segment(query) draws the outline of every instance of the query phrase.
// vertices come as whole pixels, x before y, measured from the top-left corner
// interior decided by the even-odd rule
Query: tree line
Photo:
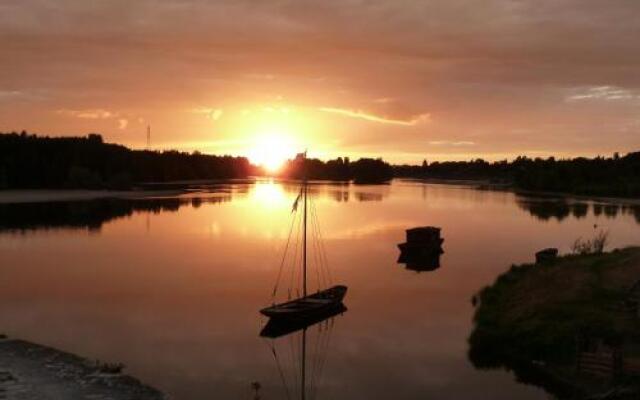
[[[78,188],[93,189],[130,189],[134,184],[200,180],[241,178],[267,173],[260,168],[251,164],[247,158],[241,157],[206,155],[198,152],[189,153],[172,150],[168,151],[132,150],[122,145],[105,143],[100,134],[90,134],[84,137],[49,137],[30,134],[24,132],[0,133],[0,189]],[[363,158],[353,162],[343,157],[325,162],[317,159],[306,159],[303,164],[300,157],[288,161],[279,175],[288,178],[301,178],[305,173],[309,179],[352,180],[358,183],[376,183],[390,180],[393,176],[392,166],[380,159]]]
[[[306,159],[299,154],[295,159],[288,161],[284,167],[281,176],[288,178],[299,179],[306,175],[310,179],[345,181],[354,181],[354,183],[383,183],[393,179],[393,170],[392,166],[381,159],[365,158],[358,159],[357,161],[352,161],[347,157],[342,157],[324,162],[318,159],[314,159],[310,158]]]
[[[92,188],[125,189],[142,182],[168,182],[196,180],[242,178],[266,173],[243,157],[220,156],[174,151],[131,150],[122,145],[105,143],[99,134],[90,134],[84,137],[49,137],[16,132],[0,134],[0,189],[13,188]],[[286,163],[279,175],[286,178],[299,179],[305,174],[311,179],[350,181],[357,183],[383,183],[395,177],[456,180],[481,180],[525,190],[563,192],[588,195],[630,197],[640,197],[640,151],[622,156],[565,159],[519,157],[512,161],[489,162],[479,159],[468,161],[423,163],[419,165],[391,165],[379,158],[362,158],[356,161],[343,157],[327,161],[298,157]]]
[[[509,185],[518,189],[534,191],[564,192],[585,195],[631,197],[640,197],[640,151],[621,156],[617,153],[610,157],[559,159],[552,157],[546,159],[521,156],[510,162],[506,161],[489,162],[479,159],[466,162],[437,162],[429,163],[425,160],[420,166],[402,165],[394,167],[394,175],[398,177],[409,177],[427,179],[484,180],[493,183]]]
[[[132,150],[121,145],[104,143],[100,134],[90,134],[85,137],[52,137],[38,136],[24,132],[16,133],[0,134],[0,188],[89,188],[128,189],[136,182],[164,182],[180,180],[220,179],[245,177],[252,173],[254,169],[246,158],[240,157],[206,155],[195,152]]]

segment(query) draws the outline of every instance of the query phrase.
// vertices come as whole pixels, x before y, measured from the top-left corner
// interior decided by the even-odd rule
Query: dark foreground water
[[[156,199],[0,205],[0,332],[102,360],[125,363],[129,373],[179,399],[251,399],[256,388],[262,399],[300,398],[301,332],[271,340],[258,336],[265,322],[257,311],[270,302],[281,250],[287,235],[296,187],[265,181],[222,185],[205,194]],[[467,359],[467,338],[472,328],[472,296],[515,263],[532,262],[534,251],[554,245],[566,253],[576,238],[593,236],[596,227],[610,231],[612,248],[640,243],[640,208],[565,199],[524,197],[505,192],[479,191],[472,188],[398,181],[391,185],[371,186],[317,184],[312,190],[334,279],[349,286],[344,314],[308,329],[306,336],[306,399],[546,399],[542,389],[517,383],[508,371],[476,371]],[[440,269],[418,273],[398,263],[397,243],[404,240],[404,229],[420,225],[440,225],[445,241]]]

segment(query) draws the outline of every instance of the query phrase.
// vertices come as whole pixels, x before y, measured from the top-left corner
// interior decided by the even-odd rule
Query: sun
[[[287,160],[295,157],[296,151],[296,147],[294,141],[290,136],[281,133],[271,132],[270,133],[260,134],[253,140],[254,144],[248,155],[249,160],[254,164],[263,167],[268,173],[276,173],[281,169]]]

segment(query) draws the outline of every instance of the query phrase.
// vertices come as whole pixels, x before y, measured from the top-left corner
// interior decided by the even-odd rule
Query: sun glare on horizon
[[[263,167],[267,172],[274,173],[279,171],[288,159],[295,157],[298,149],[293,139],[288,135],[273,132],[259,135],[256,137],[252,148],[249,152],[248,157],[253,164]]]

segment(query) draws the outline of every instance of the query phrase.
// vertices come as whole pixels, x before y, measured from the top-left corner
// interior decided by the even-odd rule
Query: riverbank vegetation
[[[469,339],[469,358],[477,368],[493,368],[502,367],[514,370],[521,380],[527,380],[533,369],[549,374],[547,389],[558,390],[557,382],[564,382],[586,389],[584,377],[578,374],[577,361],[585,349],[585,343],[602,343],[611,349],[611,359],[637,360],[640,356],[640,324],[635,283],[640,280],[640,248],[628,248],[607,253],[593,251],[561,257],[549,263],[514,266],[476,296],[477,307],[474,318],[475,327]],[[624,370],[615,370],[611,373],[615,378],[630,382]],[[632,377],[631,384],[640,387],[637,377]]]
[[[90,134],[85,137],[48,137],[22,133],[0,134],[0,189],[51,189],[56,188],[79,189],[128,189],[139,183],[162,183],[180,181],[207,180],[241,178],[266,173],[258,166],[252,165],[247,158],[241,157],[206,155],[196,152],[190,153],[175,151],[132,150],[121,145],[105,143],[99,134]],[[278,176],[288,178],[301,178],[304,170],[310,179],[353,181],[357,183],[383,183],[393,178],[393,171],[389,164],[380,159],[363,158],[355,161],[340,157],[326,162],[316,159],[307,159],[303,165],[298,158],[291,160],[284,165]],[[144,187],[161,187],[147,185]]]
[[[24,133],[0,134],[0,189],[56,188],[125,189],[139,182],[162,182],[240,178],[267,173],[262,168],[251,164],[246,157],[219,156],[173,151],[131,150],[121,145],[104,143],[100,134],[90,134],[85,137],[47,137]],[[622,156],[566,159],[562,160],[519,157],[512,161],[489,162],[479,159],[466,162],[424,162],[420,165],[391,165],[381,159],[363,158],[352,162],[347,156],[329,160],[307,159],[304,165],[297,158],[287,162],[276,176],[288,178],[300,178],[305,170],[310,179],[352,181],[359,183],[384,183],[395,177],[448,180],[480,180],[519,190],[554,192],[597,196],[640,197],[640,151]]]
[[[46,137],[23,133],[0,134],[0,188],[25,189],[57,188],[120,189],[128,189],[136,182],[162,182],[182,180],[238,178],[248,176],[252,171],[252,167],[245,157],[218,156],[170,151],[132,150],[120,145],[104,143],[102,137],[97,134],[91,134],[85,137]]]
[[[488,162],[481,159],[457,162],[437,162],[429,163],[425,160],[421,166],[400,165],[394,167],[394,175],[399,176],[426,179],[467,180],[482,180],[497,184],[512,186],[517,189],[531,191],[560,192],[583,195],[626,197],[640,197],[640,151],[622,156],[616,153],[612,157],[580,158],[558,160],[553,157],[545,159],[538,158],[518,157],[513,161]]]

